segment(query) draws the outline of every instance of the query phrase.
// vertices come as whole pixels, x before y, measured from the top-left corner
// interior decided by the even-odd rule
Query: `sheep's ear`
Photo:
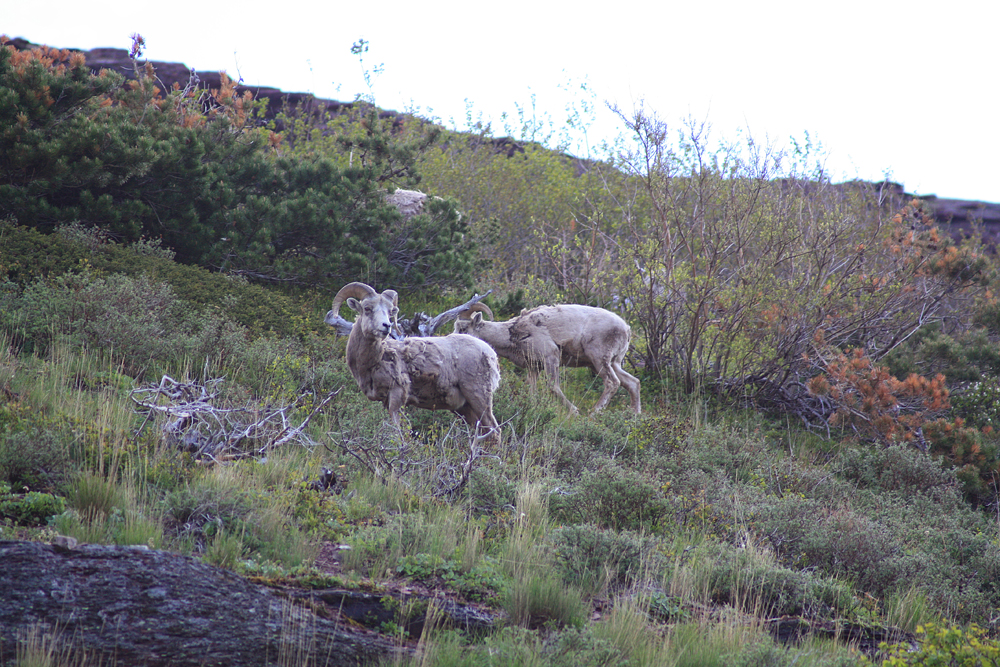
[[[361,304],[356,298],[350,297],[346,299],[346,303],[353,311],[357,312],[361,312]]]
[[[483,320],[483,313],[478,311],[472,314],[471,321],[473,326],[479,325]]]
[[[398,293],[394,290],[388,289],[383,291],[382,295],[390,299],[393,305],[398,307]]]

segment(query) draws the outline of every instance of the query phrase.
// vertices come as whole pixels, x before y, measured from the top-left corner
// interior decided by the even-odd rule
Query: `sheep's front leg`
[[[457,411],[470,427],[474,435],[479,438],[483,438],[490,444],[500,444],[500,431],[499,426],[492,412],[492,401],[490,400],[485,407],[477,408],[468,403]]]
[[[405,404],[407,399],[407,392],[401,387],[398,386],[390,390],[387,402],[387,409],[394,424],[397,428],[400,426],[401,416],[400,411]]]
[[[570,412],[574,414],[578,414],[579,410],[564,394],[560,388],[559,375],[560,368],[558,359],[554,360],[550,358],[545,361],[545,372],[548,377],[551,390],[559,397]]]

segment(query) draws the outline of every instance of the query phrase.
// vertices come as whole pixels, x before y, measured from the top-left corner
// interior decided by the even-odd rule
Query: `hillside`
[[[792,165],[705,145],[696,125],[674,146],[654,117],[635,116],[636,147],[619,162],[580,163],[534,143],[499,148],[489,133],[456,135],[359,104],[329,118],[288,118],[283,138],[258,123],[252,104],[225,87],[215,95],[160,95],[154,79],[93,75],[79,56],[2,49],[0,57],[0,219],[0,561],[0,665],[80,665],[129,660],[149,664],[350,664],[520,666],[838,667],[995,663],[1000,655],[1000,313],[997,255],[979,238],[956,243],[938,227],[929,204],[881,183],[828,183],[808,155]],[[385,338],[382,353],[364,357],[325,323],[334,293],[347,284],[354,295],[382,292],[380,303],[347,300],[338,315],[378,318],[383,333],[411,313],[437,314],[472,300],[488,305],[497,321],[525,315],[535,329],[515,328],[491,401],[502,434],[482,439],[423,384],[452,376],[440,329],[432,340],[409,327],[418,356]],[[612,310],[628,325],[596,340],[592,328],[550,318],[543,326],[578,337],[555,346],[561,388],[576,414],[531,371],[544,317],[534,306],[572,302]],[[565,352],[588,338],[628,350],[619,362],[640,381],[641,404],[618,386],[605,409],[594,413],[605,383]],[[386,194],[424,184],[432,194],[415,215],[402,215]],[[393,423],[381,379],[420,394]]]

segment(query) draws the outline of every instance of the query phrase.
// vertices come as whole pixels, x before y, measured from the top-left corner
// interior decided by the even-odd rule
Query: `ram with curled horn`
[[[623,369],[622,364],[629,348],[631,335],[630,327],[619,315],[605,309],[575,304],[540,306],[523,312],[507,322],[495,322],[484,319],[484,313],[492,320],[492,314],[485,304],[477,303],[464,310],[455,323],[454,332],[468,334],[486,342],[502,357],[527,370],[529,382],[535,387],[539,372],[544,371],[548,377],[550,388],[573,413],[579,410],[562,392],[559,382],[559,367],[590,367],[604,382],[604,391],[591,412],[596,413],[604,408],[621,385],[625,388],[631,398],[631,407],[637,414],[641,412],[640,381]]]
[[[450,410],[460,415],[481,438],[499,442],[499,426],[493,414],[493,395],[499,384],[500,376],[497,355],[490,346],[472,336],[456,334],[440,337],[410,337],[397,340],[390,335],[397,326],[398,296],[393,289],[379,293],[366,283],[354,282],[342,287],[324,321],[339,330],[344,319],[338,314],[341,304],[345,303],[358,315],[349,330],[346,354],[348,366],[359,387],[369,400],[383,402],[394,423],[399,425],[401,409],[405,406],[434,410]]]

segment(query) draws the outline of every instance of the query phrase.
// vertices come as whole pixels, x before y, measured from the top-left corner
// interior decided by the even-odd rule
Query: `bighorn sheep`
[[[335,328],[341,320],[338,310],[343,301],[358,314],[348,337],[346,354],[348,366],[359,387],[369,400],[383,402],[393,420],[398,426],[400,409],[407,405],[433,410],[450,410],[462,416],[474,432],[495,442],[499,440],[499,427],[492,410],[493,394],[499,385],[500,375],[497,355],[489,345],[471,336],[453,334],[442,337],[415,337],[398,340],[389,337],[390,330],[395,326],[398,312],[398,294],[393,290],[385,290],[380,294],[367,284],[354,282],[343,287],[334,298],[332,307],[324,321]]]
[[[573,413],[579,410],[566,398],[559,385],[559,367],[590,367],[604,382],[604,391],[592,410],[595,414],[604,408],[620,385],[624,386],[631,398],[631,407],[637,414],[641,412],[640,397],[640,381],[622,368],[622,363],[629,348],[631,333],[629,325],[619,316],[607,310],[588,306],[571,304],[544,306],[522,311],[520,315],[506,322],[490,322],[483,318],[484,312],[493,318],[487,306],[477,303],[460,315],[455,324],[454,332],[467,333],[490,344],[499,355],[526,369],[532,386],[536,385],[539,371],[543,369],[549,378],[551,389]]]

